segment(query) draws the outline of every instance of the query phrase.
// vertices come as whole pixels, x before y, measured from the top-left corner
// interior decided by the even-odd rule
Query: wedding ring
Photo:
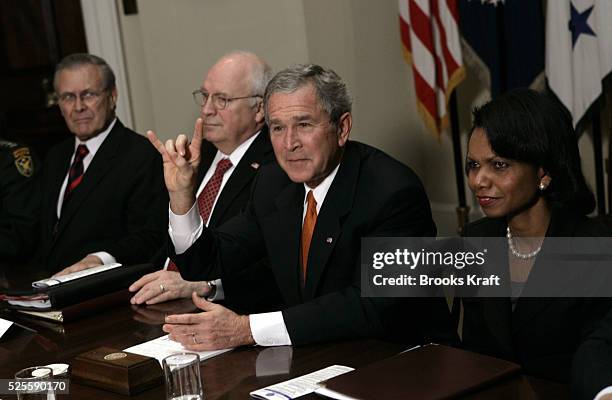
[[[159,286],[162,294],[163,293],[165,292],[165,287],[163,286],[164,285],[160,283]]]

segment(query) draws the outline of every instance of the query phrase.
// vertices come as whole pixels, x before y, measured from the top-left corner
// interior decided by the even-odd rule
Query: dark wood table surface
[[[32,318],[25,318],[6,310],[0,312],[0,316],[36,330],[36,334],[21,330],[8,338],[0,339],[0,378],[12,378],[16,371],[26,367],[61,362],[70,364],[73,358],[79,354],[101,346],[106,346],[121,349],[156,338],[164,334],[161,329],[165,314],[194,310],[189,299],[154,306],[140,307],[125,304],[63,325]],[[335,364],[357,367],[388,357],[404,349],[402,345],[370,339],[338,342],[312,346],[296,347],[289,346],[268,348],[255,346],[240,348],[205,361],[201,365],[202,380],[206,399],[248,399],[251,391],[296,377]],[[558,399],[569,398],[566,386],[521,376],[516,376],[497,383],[465,397],[472,399]],[[89,399],[164,399],[165,395],[163,385],[130,397],[124,396],[71,382],[69,396],[59,396],[59,398]],[[304,399],[321,399],[313,394]],[[0,394],[0,399],[12,398]],[[410,371],[406,371],[406,378],[410,378]]]

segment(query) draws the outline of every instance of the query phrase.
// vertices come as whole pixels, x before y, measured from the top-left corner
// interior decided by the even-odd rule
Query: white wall
[[[148,0],[138,2],[139,14],[120,17],[124,38],[126,58],[133,90],[133,103],[140,103],[140,107],[135,107],[136,129],[142,133],[147,129],[154,129],[164,138],[174,137],[179,132],[192,132],[193,124],[200,111],[192,101],[191,92],[201,85],[205,72],[222,55],[230,50],[239,49],[251,50],[264,56],[275,69],[291,63],[306,61],[307,55],[302,3],[296,0],[260,0],[256,1],[230,0],[219,1],[215,0]]]
[[[119,15],[136,131],[155,129],[161,137],[168,138],[184,132],[190,133],[199,111],[192,101],[191,92],[200,85],[206,70],[223,54],[234,49],[250,50],[264,56],[276,71],[293,63],[314,62],[332,68],[342,76],[350,88],[354,101],[354,126],[352,138],[378,147],[412,167],[422,178],[430,199],[440,234],[447,235],[455,233],[457,224],[455,210],[457,199],[451,139],[447,131],[440,140],[426,131],[416,110],[414,86],[411,70],[402,57],[396,0],[172,0],[143,0],[138,2],[139,14],[130,16]],[[459,105],[463,139],[462,158],[465,153],[465,137],[471,121],[470,111],[476,88],[474,80],[459,86]],[[590,143],[583,139],[581,145],[585,154],[587,175],[592,176]],[[479,213],[466,186],[466,193],[474,215]]]

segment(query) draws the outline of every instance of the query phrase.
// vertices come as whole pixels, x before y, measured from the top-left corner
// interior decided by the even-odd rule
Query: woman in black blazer
[[[604,227],[584,216],[594,209],[594,197],[588,188],[581,170],[578,146],[570,115],[552,98],[528,89],[516,89],[474,110],[474,122],[469,139],[466,167],[469,186],[487,217],[468,225],[465,235],[475,237],[506,237],[508,273],[512,283],[511,298],[462,298],[463,312],[462,344],[467,349],[514,361],[521,365],[525,374],[568,383],[573,353],[585,337],[597,327],[602,316],[610,306],[608,301],[586,298],[552,298],[522,297],[541,271],[543,262],[539,258],[546,237],[568,237],[607,236]]]

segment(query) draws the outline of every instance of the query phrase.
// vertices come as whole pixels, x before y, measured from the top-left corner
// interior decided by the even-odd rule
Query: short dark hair
[[[499,156],[524,162],[543,169],[551,178],[550,184],[542,194],[551,202],[560,203],[583,214],[589,214],[595,208],[595,199],[587,184],[582,171],[576,133],[573,128],[571,115],[552,95],[541,93],[525,88],[519,88],[511,91],[473,110],[473,125],[469,136],[477,128],[482,128],[494,152]]]
[[[340,77],[333,70],[325,68],[315,64],[298,64],[285,69],[277,73],[269,83],[266,89],[264,99],[266,121],[269,125],[267,108],[271,95],[278,92],[287,93],[291,93],[309,84],[313,85],[316,91],[317,98],[320,104],[330,117],[331,122],[335,127],[339,126],[341,116],[345,113],[351,111],[352,103],[347,87]]]
[[[96,66],[100,69],[102,76],[102,81],[104,86],[104,90],[109,90],[115,88],[116,82],[114,72],[104,59],[98,56],[86,53],[73,53],[63,58],[57,65],[55,69],[54,80],[54,88],[57,92],[58,77],[60,72],[65,69],[72,69],[87,65],[92,65]]]

